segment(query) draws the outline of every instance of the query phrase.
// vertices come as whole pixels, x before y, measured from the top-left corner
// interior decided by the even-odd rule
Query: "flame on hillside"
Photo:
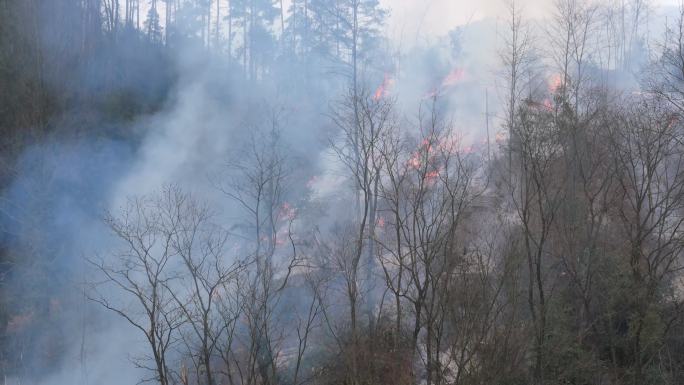
[[[384,76],[383,82],[378,87],[375,92],[373,96],[373,101],[378,101],[388,96],[391,88],[394,84],[394,80],[387,72]]]

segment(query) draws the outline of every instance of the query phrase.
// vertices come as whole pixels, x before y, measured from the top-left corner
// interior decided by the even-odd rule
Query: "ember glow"
[[[554,74],[549,78],[548,83],[548,88],[550,93],[553,94],[557,93],[560,88],[562,87],[563,83],[563,76],[560,74]]]

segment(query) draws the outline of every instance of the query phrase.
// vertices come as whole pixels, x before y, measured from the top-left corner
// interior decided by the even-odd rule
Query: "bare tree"
[[[681,238],[684,221],[682,214],[684,198],[684,181],[681,170],[684,165],[684,148],[680,139],[682,132],[681,117],[658,98],[627,104],[634,112],[623,112],[620,129],[613,132],[616,173],[620,201],[616,211],[622,233],[626,240],[624,253],[627,257],[630,276],[631,349],[634,368],[633,383],[642,383],[645,378],[644,368],[657,353],[662,336],[654,339],[645,335],[645,331],[652,323],[653,313],[660,302],[656,299],[668,285],[674,274],[682,269],[682,247]],[[661,319],[665,326],[659,332],[667,334],[673,319]]]
[[[446,373],[450,368],[448,356],[441,355],[445,352],[447,311],[454,270],[463,260],[466,245],[461,228],[466,210],[478,192],[474,182],[476,169],[475,164],[460,152],[458,138],[454,136],[453,129],[441,116],[435,98],[424,117],[421,113],[419,119],[421,127],[420,146],[412,161],[411,174],[407,192],[404,235],[408,256],[406,268],[409,274],[411,289],[408,294],[409,301],[413,304],[415,315],[413,337],[413,347],[417,348],[419,333],[424,330],[424,342],[426,379],[428,384],[442,384],[447,378]]]
[[[560,158],[563,152],[556,120],[551,112],[529,101],[527,106],[522,106],[517,114],[514,134],[518,142],[512,145],[515,156],[514,169],[518,168],[509,186],[510,201],[521,226],[523,242],[523,252],[526,257],[528,270],[528,303],[534,331],[535,364],[533,374],[534,384],[544,384],[544,361],[547,332],[547,306],[548,294],[547,269],[551,266],[550,257],[549,242],[558,211],[565,195],[564,181],[555,176],[562,172]]]
[[[277,110],[266,108],[269,112],[266,122],[270,126],[268,131],[259,134],[259,126],[255,126],[255,132],[240,160],[228,163],[232,181],[218,184],[219,188],[245,212],[246,218],[240,226],[245,230],[244,237],[248,240],[249,256],[254,262],[239,285],[248,332],[248,344],[247,382],[259,380],[266,385],[278,383],[278,369],[276,364],[278,344],[284,337],[283,325],[277,323],[274,317],[291,274],[301,263],[293,236],[292,228],[296,215],[287,201],[290,166],[280,139],[279,127],[282,117]],[[265,136],[268,140],[262,141],[259,135]]]
[[[556,12],[549,34],[551,41],[550,47],[551,51],[550,55],[555,62],[558,73],[553,76],[557,78],[552,79],[554,91],[565,101],[571,105],[573,110],[576,114],[582,109],[580,103],[585,101],[590,102],[591,98],[585,98],[584,94],[588,77],[587,72],[588,62],[594,50],[591,38],[595,33],[596,16],[597,10],[596,6],[588,4],[583,0],[557,0],[555,4]]]
[[[403,333],[403,298],[406,294],[406,286],[405,261],[406,253],[403,247],[404,243],[402,232],[404,217],[402,211],[404,203],[404,189],[408,179],[411,155],[407,148],[408,144],[397,129],[387,135],[380,148],[383,164],[383,180],[379,187],[379,194],[380,202],[379,211],[380,219],[384,223],[385,231],[376,235],[375,241],[379,246],[377,253],[385,280],[385,285],[394,297],[395,314],[395,348],[399,347],[401,337]]]
[[[477,167],[468,156],[460,153],[461,149],[452,128],[442,116],[437,96],[419,114],[419,135],[415,139],[404,141],[390,134],[381,150],[385,173],[381,190],[383,214],[389,212],[388,219],[383,218],[384,227],[382,236],[376,236],[375,240],[380,246],[378,253],[388,290],[394,294],[397,310],[396,333],[402,335],[401,303],[404,299],[412,308],[413,323],[410,346],[413,352],[422,361],[427,384],[438,384],[448,380],[452,366],[447,341],[448,330],[447,319],[455,269],[463,262],[466,241],[461,227],[467,207],[478,194],[474,182]]]
[[[355,384],[358,380],[356,352],[359,336],[358,314],[359,298],[359,270],[364,251],[367,252],[370,270],[374,260],[373,244],[376,223],[377,201],[382,163],[381,144],[391,124],[393,103],[391,100],[374,98],[369,91],[352,88],[347,95],[332,112],[331,116],[339,131],[339,137],[331,139],[331,147],[342,164],[347,170],[353,182],[354,192],[354,205],[358,208],[352,226],[355,234],[351,240],[350,248],[346,246],[339,253],[337,262],[344,275],[349,306],[352,344],[351,363],[351,381]],[[369,313],[369,321],[373,318]]]
[[[508,131],[510,146],[513,140],[516,111],[519,107],[518,102],[523,99],[523,94],[529,81],[529,72],[533,63],[533,40],[529,26],[523,21],[521,11],[515,0],[511,0],[508,4],[509,11],[508,28],[507,34],[503,37],[504,45],[500,55],[503,66],[503,76],[505,83],[505,92],[504,103],[506,116],[505,121],[505,126]],[[510,167],[512,163],[512,149],[508,150],[508,162]]]
[[[176,332],[184,320],[169,290],[177,276],[174,267],[179,252],[174,240],[178,233],[184,231],[182,219],[186,212],[186,203],[179,189],[173,186],[165,188],[159,196],[130,199],[120,215],[108,214],[105,221],[111,230],[121,243],[121,249],[113,255],[114,263],[108,263],[103,259],[90,261],[105,279],[94,286],[90,298],[104,307],[122,317],[143,334],[148,342],[150,354],[136,359],[136,365],[154,373],[153,378],[163,385],[173,384],[173,372],[169,365],[169,351],[176,341]],[[116,301],[108,294],[109,290],[115,290],[121,294],[122,300]]]
[[[679,12],[673,26],[667,25],[665,38],[662,44],[662,52],[655,64],[652,71],[647,79],[648,88],[678,109],[679,113],[684,112],[684,5],[679,8]]]
[[[217,341],[215,348],[220,357],[221,361],[222,367],[218,372],[222,374],[227,380],[229,385],[241,384],[246,383],[245,375],[240,358],[239,350],[237,344],[237,335],[240,324],[240,318],[244,310],[244,305],[242,296],[239,289],[242,280],[239,276],[237,279],[231,279],[223,283],[222,287],[217,296],[218,313],[220,318],[221,326],[224,330],[223,337]]]
[[[211,213],[208,206],[194,202],[190,196],[182,194],[175,198],[182,207],[182,211],[171,213],[177,215],[177,219],[182,225],[181,230],[173,234],[172,243],[185,268],[178,280],[168,290],[185,317],[185,324],[191,337],[184,338],[190,357],[195,364],[198,384],[203,373],[207,385],[216,384],[215,374],[212,363],[227,331],[234,324],[226,322],[225,316],[231,316],[232,312],[222,316],[220,312],[230,310],[221,306],[222,298],[231,294],[224,291],[234,288],[230,284],[244,268],[246,263],[238,260],[226,266],[224,260],[231,258],[225,254],[226,233],[210,223]]]
[[[313,272],[307,272],[305,275],[305,285],[310,291],[310,298],[303,314],[297,313],[297,322],[295,327],[297,338],[297,350],[292,379],[292,385],[299,385],[310,381],[311,375],[304,377],[303,374],[307,349],[311,343],[310,339],[315,328],[322,311],[321,292],[321,287],[325,282]]]

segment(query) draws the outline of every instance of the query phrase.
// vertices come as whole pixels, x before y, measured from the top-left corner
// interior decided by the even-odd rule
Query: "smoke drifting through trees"
[[[145,380],[163,385],[276,384],[679,384],[683,382],[682,214],[684,199],[682,123],[683,11],[668,14],[665,31],[655,33],[659,10],[639,0],[618,3],[558,0],[547,20],[530,20],[518,3],[502,3],[507,20],[475,22],[404,52],[382,34],[389,12],[374,0],[151,0],[6,0],[0,4],[0,182],[0,369],[4,384],[130,384]]]

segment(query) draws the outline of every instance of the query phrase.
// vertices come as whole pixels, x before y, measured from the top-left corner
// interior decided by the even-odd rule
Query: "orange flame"
[[[383,81],[380,85],[376,90],[373,96],[373,101],[378,101],[383,98],[389,95],[389,88],[394,84],[394,80],[392,79],[388,73],[385,73]]]
[[[563,79],[561,75],[562,74],[554,74],[549,78],[548,83],[548,88],[550,93],[556,93],[561,87],[563,83]]]
[[[438,86],[429,91],[424,95],[423,99],[428,99],[433,98],[439,95],[442,90],[452,87],[456,85],[465,79],[466,75],[465,70],[458,68],[454,68],[447,75]]]

